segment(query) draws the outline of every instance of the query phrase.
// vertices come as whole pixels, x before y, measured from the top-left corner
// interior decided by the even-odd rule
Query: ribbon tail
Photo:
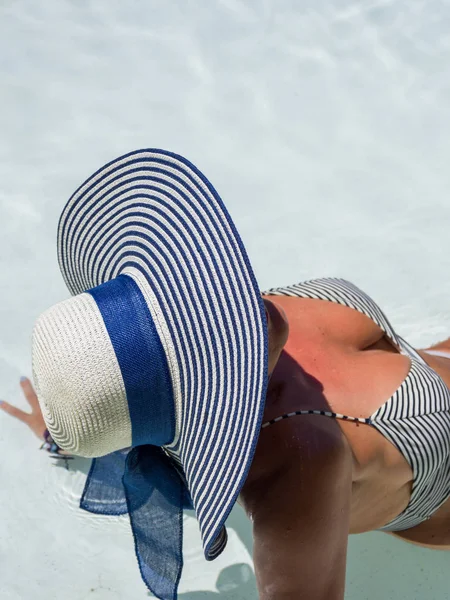
[[[182,544],[183,540],[183,506],[187,503],[185,485],[165,453],[157,446],[141,446],[132,450],[127,457],[123,481],[135,546],[136,555],[142,577],[149,590],[160,600],[176,600],[183,566]]]
[[[103,457],[99,458],[93,460],[91,466],[80,502],[80,508],[92,513],[106,515],[122,515],[128,512],[125,494],[123,486],[122,479],[124,473],[128,450],[111,453]]]

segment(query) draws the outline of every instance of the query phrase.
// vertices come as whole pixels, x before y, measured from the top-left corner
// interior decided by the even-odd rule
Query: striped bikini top
[[[412,528],[430,517],[450,496],[450,392],[443,380],[406,341],[397,335],[384,314],[373,300],[353,284],[342,279],[326,278],[309,281],[288,287],[271,288],[262,295],[279,295],[325,300],[350,307],[369,317],[376,323],[402,354],[409,357],[411,365],[407,377],[393,395],[369,417],[362,419],[325,411],[306,410],[283,415],[263,424],[264,428],[282,419],[305,414],[317,414],[334,418],[360,422],[372,426],[398,448],[412,468],[414,478],[410,502],[404,511],[379,530],[386,531],[398,531]]]

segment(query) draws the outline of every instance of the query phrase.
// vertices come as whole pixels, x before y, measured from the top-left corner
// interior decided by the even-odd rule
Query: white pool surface
[[[379,302],[400,334],[418,347],[450,336],[450,5],[442,0],[209,0],[95,0],[1,0],[0,13],[0,398],[27,408],[18,385],[20,375],[31,375],[30,337],[34,321],[43,310],[69,296],[59,272],[56,255],[56,225],[64,203],[79,184],[104,163],[128,151],[146,147],[164,148],[186,156],[208,176],[223,198],[244,240],[261,289],[321,276],[342,276],[355,282]],[[96,517],[77,509],[89,462],[79,458],[66,471],[38,449],[40,443],[23,425],[0,412],[0,600],[138,600],[150,597],[140,577],[127,518]],[[446,600],[449,596],[450,553],[419,549],[379,532],[350,537],[346,600]],[[186,516],[186,565],[180,587],[181,600],[257,600],[251,555],[251,529],[242,510],[235,509],[229,521],[229,544],[222,557],[211,563],[204,562],[196,520]]]

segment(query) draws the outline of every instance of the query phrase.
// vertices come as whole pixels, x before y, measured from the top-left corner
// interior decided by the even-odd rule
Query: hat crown
[[[43,313],[36,322],[33,333],[33,376],[40,405],[47,427],[54,440],[61,448],[74,454],[89,457],[103,456],[113,451],[131,446],[132,437],[130,416],[120,369],[105,326],[93,297],[86,292],[55,305]]]
[[[54,306],[41,315],[36,324],[33,335],[33,371],[38,396],[48,429],[56,443],[63,449],[82,456],[99,457],[124,448],[146,444],[163,445],[172,441],[175,432],[173,397],[166,357],[148,307],[136,282],[126,274]]]

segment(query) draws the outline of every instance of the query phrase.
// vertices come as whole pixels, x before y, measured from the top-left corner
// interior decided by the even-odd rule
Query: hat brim
[[[199,523],[206,557],[210,561],[220,554],[226,543],[223,527],[245,481],[254,455],[263,416],[267,386],[268,340],[264,304],[243,243],[229,214],[213,186],[197,168],[181,156],[158,149],[146,149],[127,154],[107,164],[86,181],[73,195],[63,211],[58,227],[58,259],[63,276],[72,294],[81,294],[133,269],[142,274],[151,288],[167,326],[177,358],[181,412],[178,438],[167,449],[182,465]]]

